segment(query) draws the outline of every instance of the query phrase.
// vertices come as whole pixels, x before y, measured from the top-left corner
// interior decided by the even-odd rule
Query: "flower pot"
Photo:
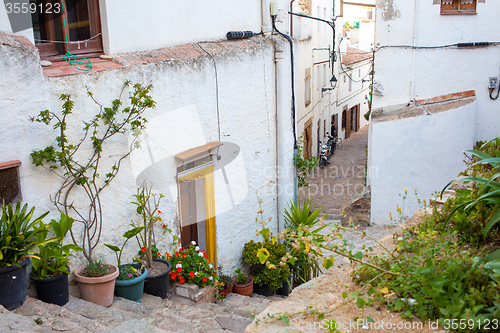
[[[116,278],[119,274],[118,268],[114,265],[110,264],[106,264],[106,266],[114,268],[114,272],[108,275],[100,277],[87,277],[80,274],[85,269],[85,265],[78,267],[75,272],[75,277],[78,282],[81,298],[87,301],[103,306],[107,307],[111,305],[113,301],[113,296]]]
[[[19,263],[20,267],[14,265],[0,269],[0,305],[4,306],[8,310],[14,309],[22,305],[26,298],[27,290],[26,268],[30,263],[30,258],[26,258],[21,262]]]
[[[233,289],[233,284],[231,284],[227,289],[221,290],[220,289],[219,293],[223,298],[226,298],[228,293],[231,293]]]
[[[158,262],[162,262],[167,266],[167,270],[163,273],[159,275],[153,276],[149,276],[145,279],[144,288],[144,292],[149,294],[163,298],[166,298],[169,292],[169,285],[170,277],[169,272],[171,268],[170,262],[166,260],[160,259],[155,259],[152,261]]]
[[[140,303],[142,300],[142,296],[144,289],[144,281],[148,275],[148,270],[144,268],[144,272],[141,275],[129,280],[115,280],[115,286],[114,295],[125,298]],[[140,268],[140,264],[133,264],[132,267],[136,268]],[[129,266],[131,265],[122,265],[119,267]]]
[[[254,279],[251,275],[247,275],[250,279],[251,280],[247,283],[243,284],[237,284],[236,281],[236,277],[233,278],[234,284],[233,288],[233,292],[242,295],[247,296],[251,296],[251,295],[253,291],[253,283]]]
[[[260,286],[254,283],[253,286],[253,293],[254,293],[265,296],[272,296],[274,295],[274,291],[270,286],[266,285],[264,285]]]
[[[287,282],[283,282],[282,287],[277,289],[277,294],[283,296],[288,296],[290,294],[291,290],[289,281],[285,281]]]
[[[65,305],[69,300],[69,293],[68,274],[64,274],[51,278],[46,279],[42,279],[34,278],[31,274],[30,277],[35,287],[38,299],[46,303],[55,304],[61,306]]]

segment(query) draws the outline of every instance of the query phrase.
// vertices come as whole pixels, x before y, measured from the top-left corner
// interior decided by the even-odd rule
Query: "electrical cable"
[[[89,59],[71,54],[68,50],[64,55],[64,60],[66,61],[77,69],[83,71],[91,71],[92,69],[92,63]],[[65,35],[66,43],[70,45],[68,34],[69,30],[67,29],[66,22],[64,2],[64,0],[61,0],[63,20],[64,26]],[[78,67],[79,65],[83,65],[83,68]],[[78,61],[80,60],[85,60],[83,61]]]
[[[295,106],[295,102],[294,79],[294,63],[293,46],[293,42],[290,37],[285,34],[284,34],[278,30],[275,24],[276,16],[272,16],[272,25],[273,29],[288,41],[290,45],[291,67],[291,76],[292,98],[292,124],[294,140],[294,149],[297,149],[296,127],[295,122],[295,112],[296,114]]]
[[[492,94],[495,89],[496,88],[490,88],[489,91],[489,95],[490,99],[495,100],[497,100],[499,98],[500,94],[500,85],[497,89],[497,92],[496,97],[493,97]]]
[[[217,118],[218,136],[218,140],[220,143],[221,139],[220,118],[219,105],[219,92],[218,77],[218,73],[217,69],[216,62],[213,56],[200,45],[200,43],[197,43],[198,46],[210,57],[212,61],[214,66],[215,76],[216,99],[216,106]],[[217,149],[217,156],[219,151],[219,150],[219,146]]]
[[[343,39],[341,37],[338,48],[339,58],[340,68],[345,75],[348,76],[351,81],[356,82],[360,82],[370,75],[371,69],[371,65],[369,70],[366,75],[358,80],[354,80],[351,75],[350,76],[344,68],[344,67],[342,63],[342,53],[340,50],[340,45]],[[373,63],[373,59],[368,63],[371,64]],[[366,54],[365,53],[359,53],[356,54]],[[363,59],[366,60],[368,59]]]

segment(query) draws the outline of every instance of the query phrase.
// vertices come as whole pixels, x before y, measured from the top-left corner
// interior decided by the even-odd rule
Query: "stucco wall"
[[[459,101],[458,105],[450,106],[446,102],[412,109],[404,106],[399,107],[374,110],[370,120],[370,131],[368,147],[368,182],[371,186],[371,222],[377,224],[392,224],[388,213],[392,213],[393,223],[399,222],[398,218],[397,205],[402,206],[402,212],[405,217],[411,216],[418,207],[417,198],[429,202],[429,197],[436,191],[441,191],[444,186],[464,169],[462,149],[471,149],[474,143],[474,128],[465,124],[474,124],[476,111],[478,104],[474,97]],[[402,197],[406,189],[408,193],[404,202]]]
[[[500,133],[500,101],[491,101],[488,95],[488,77],[499,75],[500,60],[498,46],[488,46],[490,47],[425,49],[384,48],[376,51],[375,70],[375,78],[384,88],[384,96],[374,96],[374,108],[407,103],[412,99],[421,99],[475,89],[477,96],[477,115],[475,125],[475,140],[488,140]],[[500,2],[490,0],[477,4],[477,15],[440,15],[440,6],[430,1],[382,0],[377,3],[376,46],[399,45],[436,46],[467,42],[495,42],[500,40],[500,32],[497,28],[497,17],[500,12]]]
[[[206,55],[128,66],[123,68],[94,73],[48,78],[43,75],[36,48],[13,39],[12,43],[0,43],[0,102],[3,126],[0,141],[0,154],[2,161],[21,160],[21,183],[24,201],[41,213],[50,209],[50,217],[56,217],[56,212],[48,197],[58,189],[61,180],[51,172],[31,164],[30,152],[54,144],[55,132],[51,127],[28,121],[28,117],[35,115],[41,110],[60,111],[61,104],[58,98],[61,93],[70,93],[75,103],[75,119],[88,118],[97,112],[97,107],[86,95],[85,86],[93,92],[96,100],[106,105],[119,96],[122,84],[126,79],[145,84],[152,83],[154,87],[151,94],[157,105],[155,109],[147,111],[148,126],[143,134],[141,148],[123,162],[117,177],[102,193],[104,224],[103,236],[95,256],[114,263],[114,255],[102,243],[121,244],[122,236],[135,212],[130,202],[137,186],[144,180],[154,183],[154,188],[166,196],[161,208],[165,221],[173,221],[175,233],[179,233],[177,204],[176,167],[180,165],[174,158],[174,154],[214,141],[219,141],[214,63]],[[293,142],[291,138],[291,119],[284,116],[278,120],[276,116],[276,99],[274,45],[269,38],[255,37],[250,40],[236,45],[226,41],[220,49],[210,44],[203,45],[214,56],[217,66],[219,102],[220,141],[224,143],[219,152],[223,159],[215,164],[215,182],[218,262],[225,272],[231,272],[240,265],[242,245],[250,239],[259,239],[255,234],[258,195],[263,197],[264,216],[272,217],[272,228],[277,230],[278,202],[287,202],[294,193],[284,192],[277,194],[277,154],[282,157],[281,164],[292,166]],[[288,44],[278,37],[272,39],[283,45],[284,66],[281,70],[281,112],[290,118],[290,73]],[[130,138],[126,136],[112,140],[104,160],[126,150]],[[156,240],[162,252],[169,250],[170,239],[158,227]],[[281,186],[294,182],[291,168],[280,176]],[[82,123],[73,119],[70,126],[74,133],[79,133]],[[132,241],[123,257],[128,258],[137,251]],[[283,120],[283,136],[276,137],[276,123]],[[271,179],[275,182],[265,187]]]

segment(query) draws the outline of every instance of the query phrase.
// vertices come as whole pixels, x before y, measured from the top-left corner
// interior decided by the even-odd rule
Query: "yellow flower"
[[[407,189],[405,189],[405,195],[407,195]]]

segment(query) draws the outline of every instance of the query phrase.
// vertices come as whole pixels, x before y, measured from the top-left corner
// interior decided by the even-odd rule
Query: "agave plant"
[[[14,211],[9,203],[7,206],[3,201],[2,208],[2,215],[0,221],[0,268],[9,266],[16,265],[25,257],[34,257],[32,249],[37,246],[45,244],[54,240],[54,238],[46,240],[42,242],[38,242],[37,235],[43,233],[47,233],[47,227],[42,227],[38,228],[36,227],[49,212],[46,212],[31,222],[34,213],[35,207],[32,207],[28,212],[28,205],[26,204],[21,208],[21,204],[19,200]]]
[[[474,155],[480,159],[470,167],[481,164],[489,164],[494,172],[492,176],[488,178],[477,176],[468,176],[453,180],[446,185],[441,192],[441,196],[446,188],[456,182],[475,182],[479,187],[478,196],[464,201],[453,209],[445,220],[444,227],[446,227],[447,223],[456,212],[462,209],[466,212],[476,208],[479,203],[488,204],[500,204],[500,184],[499,180],[500,176],[500,151],[496,150],[496,158],[484,152],[473,150],[468,150],[464,152]],[[486,237],[489,232],[500,220],[500,209],[488,219],[482,231],[484,237]],[[485,143],[483,147],[488,144],[494,142],[496,143],[497,147],[500,147],[500,138],[496,138]]]

